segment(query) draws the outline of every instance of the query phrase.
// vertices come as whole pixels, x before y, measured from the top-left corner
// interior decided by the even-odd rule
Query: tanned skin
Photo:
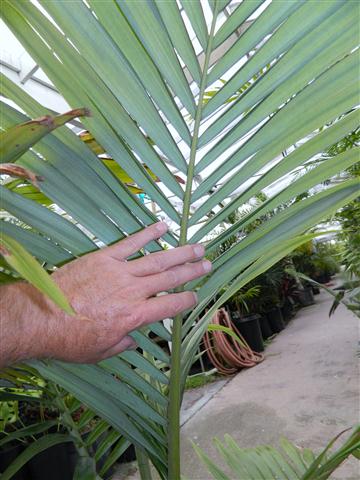
[[[189,291],[156,296],[160,292],[168,291],[204,275],[211,270],[211,262],[203,260],[204,248],[200,245],[189,245],[148,255],[128,262],[128,258],[151,241],[160,238],[167,230],[167,224],[160,222],[130,236],[114,245],[86,255],[56,270],[52,277],[62,290],[76,313],[75,317],[68,315],[30,284],[21,282],[1,287],[0,346],[0,368],[23,360],[52,358],[69,362],[94,363],[136,346],[129,333],[141,327],[165,318],[172,317],[194,306],[197,302],[196,293]]]

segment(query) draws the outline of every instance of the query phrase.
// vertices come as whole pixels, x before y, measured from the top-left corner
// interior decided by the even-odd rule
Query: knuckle
[[[166,281],[168,284],[168,288],[173,288],[178,285],[179,276],[178,276],[177,272],[173,270],[168,270],[170,271],[166,272]]]
[[[173,301],[174,309],[175,313],[179,313],[188,308],[190,304],[189,300],[188,302],[188,297],[187,293],[181,293],[183,294],[179,294],[174,297],[174,303]]]
[[[173,314],[176,314],[182,312],[183,309],[184,311],[184,303],[182,299],[175,299],[173,303]]]
[[[155,271],[161,272],[165,270],[166,268],[164,260],[162,256],[160,255],[156,255],[156,254],[150,257],[152,260],[152,265]]]
[[[136,251],[140,249],[138,242],[134,238],[133,236],[128,236],[127,238],[123,240],[125,246],[126,244],[130,247],[135,251]]]
[[[121,297],[124,299],[132,299],[136,298],[136,295],[139,290],[139,286],[130,281],[132,280],[129,277],[129,281],[128,285],[124,286],[125,285],[119,285],[119,286],[121,289]]]
[[[184,297],[183,302],[184,304],[184,308],[189,308],[196,304],[197,300],[197,298],[194,292],[189,291],[184,293]]]
[[[205,253],[205,249],[202,245],[198,244],[194,244],[196,245],[191,245],[190,248],[191,248],[193,257],[199,259],[203,257]]]
[[[203,266],[202,262],[197,262],[192,264],[192,274],[197,276],[199,275],[203,275],[204,273]]]
[[[195,259],[198,258],[199,254],[195,247],[192,245],[188,245],[186,246],[188,255],[191,259]]]
[[[140,327],[145,321],[144,316],[140,311],[134,310],[130,313],[130,314],[128,318],[129,331],[131,331],[136,328]]]

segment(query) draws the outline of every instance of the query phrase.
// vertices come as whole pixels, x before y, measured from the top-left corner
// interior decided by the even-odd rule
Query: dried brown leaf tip
[[[46,116],[42,116],[36,119],[31,120],[21,125],[19,125],[19,128],[21,128],[25,125],[40,125],[48,127],[52,127],[54,123],[54,117],[53,117],[49,115],[44,115]]]
[[[38,188],[39,188],[38,182],[44,180],[44,178],[23,167],[13,163],[5,163],[0,165],[0,173],[9,175],[15,177],[22,178],[28,180],[32,183]]]
[[[183,184],[187,183],[179,176],[178,175],[174,175],[174,176],[178,183]]]
[[[85,107],[83,108],[74,109],[64,114],[64,115],[68,115],[74,117],[81,117],[85,116],[86,117],[90,117],[91,115],[91,110]]]
[[[87,117],[91,116],[91,112],[88,108],[82,107],[84,108],[79,108],[71,110],[63,114],[55,116],[47,115],[42,116],[38,118],[31,120],[17,127],[22,128],[25,126],[43,126],[48,128],[51,130],[77,117]]]

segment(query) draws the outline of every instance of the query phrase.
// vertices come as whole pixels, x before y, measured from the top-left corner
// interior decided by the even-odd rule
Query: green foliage
[[[255,81],[256,81],[268,71],[270,67],[270,64],[268,64],[252,77],[250,81],[247,82],[238,89],[225,103],[226,104],[233,102],[239,98],[246,90],[250,88]],[[203,104],[207,104],[210,100],[213,97],[217,94],[226,83],[226,80],[220,78],[221,86],[216,86],[210,89],[207,89],[204,93]]]
[[[339,264],[336,258],[338,255],[338,249],[330,248],[329,245],[319,244],[316,249],[313,259],[314,266],[317,271],[321,271],[331,276],[339,272]]]
[[[53,130],[76,118],[89,115],[88,109],[77,109],[55,117],[47,115],[13,127],[7,130],[0,132],[0,158],[2,163],[9,162],[14,162],[30,149],[36,143]]]
[[[246,287],[238,290],[229,300],[229,302],[233,309],[240,311],[238,312],[246,313],[250,311],[250,307],[257,301],[259,296],[261,293],[261,288],[259,285],[255,285],[251,286],[251,284]],[[251,283],[257,283],[257,280]]]
[[[4,478],[10,478],[25,463],[38,453],[55,444],[64,442],[73,442],[79,454],[78,470],[80,479],[95,478],[94,470],[96,462],[103,459],[100,475],[105,475],[121,455],[131,445],[122,436],[105,421],[98,417],[71,395],[50,381],[42,379],[37,372],[24,365],[17,367],[4,369],[1,376],[7,380],[9,386],[0,388],[0,412],[9,412],[9,406],[15,406],[15,419],[8,415],[5,421],[4,429],[0,435],[0,448],[5,448],[11,443],[20,442],[25,446],[25,450],[11,465],[4,473]],[[85,472],[92,472],[90,477],[85,477]]]
[[[40,118],[17,125],[0,132],[1,147],[0,152],[0,158],[2,163],[8,162],[13,162],[17,160],[47,134],[75,118],[89,115],[88,109],[81,109],[73,110],[62,115],[55,116],[45,115]],[[0,242],[0,252],[8,266],[14,270],[24,279],[31,283],[55,302],[61,308],[69,314],[74,313],[71,307],[61,291],[31,255],[14,239],[5,234],[2,228]],[[23,167],[11,163],[7,163],[6,167],[2,164],[0,172],[14,176],[20,176],[33,182],[36,188],[38,186],[37,181],[42,181],[42,177]],[[11,281],[11,277],[6,279],[6,267],[1,269],[4,280]]]
[[[316,280],[324,276],[329,277],[339,272],[340,247],[338,243],[322,242],[321,239],[316,242],[310,242],[301,246],[292,253],[292,260],[297,271],[311,277]]]
[[[336,292],[334,289],[335,298],[329,313],[329,317],[333,314],[340,303],[344,304],[351,311],[360,318],[360,280],[351,280],[349,281],[344,281],[341,286],[336,288]]]
[[[8,402],[4,401],[0,401],[0,433],[4,431],[8,426],[10,424],[11,424],[15,423],[18,419],[18,405],[17,401],[12,401]]]
[[[5,261],[24,279],[31,283],[43,293],[53,300],[57,305],[70,315],[75,314],[69,303],[60,289],[38,262],[26,251],[22,245],[12,238],[2,233],[0,240],[0,251]]]
[[[232,328],[222,325],[218,324],[214,324],[210,323],[208,326],[207,330],[210,332],[221,332],[225,333],[241,345],[244,346],[244,342],[241,339],[234,331]]]
[[[70,105],[88,107],[93,115],[83,119],[84,126],[104,149],[171,222],[170,233],[163,238],[171,246],[207,241],[214,229],[258,195],[261,201],[206,245],[209,253],[233,236],[235,240],[227,250],[215,256],[213,273],[200,282],[194,281],[184,287],[197,289],[200,303],[185,319],[176,318],[171,329],[171,358],[151,339],[150,330],[168,342],[170,334],[160,322],[149,329],[132,333],[140,348],[96,365],[72,365],[54,361],[29,363],[46,379],[68,391],[112,429],[147,455],[162,478],[179,479],[179,410],[186,377],[214,310],[295,248],[312,237],[303,233],[359,196],[357,179],[345,180],[296,203],[292,199],[359,161],[355,149],[344,151],[289,184],[282,182],[289,174],[323,152],[357,127],[358,83],[357,21],[351,2],[276,2],[272,2],[239,38],[234,34],[262,2],[242,2],[216,31],[217,19],[226,2],[211,1],[213,18],[205,18],[200,2],[180,2],[204,51],[200,64],[177,2],[97,2],[41,2],[48,16],[30,2],[4,0],[0,15]],[[158,220],[152,210],[142,203],[71,130],[59,129],[44,137],[16,163],[41,177],[40,194],[30,198],[5,186],[0,187],[4,210],[26,225],[3,223],[4,233],[27,247],[36,258],[56,267],[104,244],[110,244]],[[0,94],[14,101],[25,114],[4,103],[0,128],[5,129],[47,113],[46,109],[2,75]],[[231,77],[205,102],[207,91],[232,68]],[[264,198],[263,191],[276,182],[280,189]],[[225,50],[213,65],[213,52],[220,46]],[[147,253],[162,249],[158,242],[147,245]],[[185,64],[192,79],[192,90],[181,66]],[[50,200],[65,216],[47,208]],[[149,175],[145,165],[161,180],[162,186]],[[285,159],[280,153],[298,144]],[[184,190],[175,177],[174,172],[186,182]],[[239,93],[239,86],[247,84],[247,90]],[[319,125],[331,124],[328,128],[319,131]],[[189,126],[185,119],[188,114],[193,120]],[[223,42],[235,39],[230,48]],[[204,177],[196,186],[193,179]]]
[[[340,286],[335,289],[332,289],[297,271],[289,269],[288,273],[294,277],[302,279],[310,285],[314,285],[326,291],[333,297],[334,297],[334,301],[331,307],[329,313],[329,317],[333,314],[339,305],[342,304],[360,318],[360,280],[348,281],[343,282]]]
[[[360,234],[359,230],[360,220],[360,196],[336,213],[335,219],[340,223],[342,229],[338,237],[343,242],[343,246],[341,259],[350,277],[360,278]],[[358,128],[333,145],[327,152],[329,156],[334,156],[345,151],[356,149],[360,143],[360,128]],[[347,176],[359,179],[360,175],[360,162],[357,162],[346,170]]]
[[[360,317],[360,285],[359,281],[360,273],[360,235],[358,225],[360,225],[360,196],[335,213],[334,220],[341,225],[341,230],[336,236],[336,242],[317,243],[315,251],[310,244],[310,249],[306,249],[306,245],[299,247],[293,255],[294,263],[298,271],[313,279],[319,277],[322,273],[327,277],[339,272],[339,265],[345,266],[345,271],[340,278],[341,284],[334,290],[327,288],[316,282],[304,279],[326,290],[326,291],[335,298],[328,315],[332,315],[340,304],[344,305],[356,315]],[[355,150],[359,146],[360,129],[358,128],[330,147],[321,161],[328,161],[327,159],[351,150]],[[334,178],[334,182],[345,176],[359,179],[359,161]]]
[[[280,440],[282,451],[267,445],[251,448],[240,448],[229,435],[225,435],[224,444],[215,438],[214,443],[219,453],[232,474],[231,478],[201,450],[198,446],[194,445],[195,450],[213,478],[217,480],[228,480],[234,477],[249,480],[267,480],[271,478],[299,480],[324,480],[330,477],[336,468],[352,455],[357,456],[360,445],[360,429],[358,425],[351,435],[338,450],[333,453],[329,452],[334,443],[341,434],[335,437],[317,457],[310,449],[301,449],[284,438]]]
[[[54,433],[45,436],[32,443],[18,456],[14,462],[12,462],[2,474],[1,478],[4,480],[10,480],[16,473],[24,465],[33,457],[43,451],[56,445],[67,442],[72,442],[73,440],[71,436],[64,434],[58,434]]]
[[[331,157],[333,157],[343,152],[354,148],[359,146],[360,138],[360,128],[358,128],[353,131],[347,135],[338,142],[333,145],[327,150],[327,154]],[[360,162],[358,162],[348,169],[350,174],[355,175],[359,172]]]
[[[360,220],[360,197],[359,197],[342,209],[337,213],[336,218],[341,223],[342,230],[339,237],[342,242],[341,260],[344,265],[350,277],[359,278],[360,276],[360,234],[359,230]]]
[[[186,380],[185,389],[185,390],[197,388],[201,387],[209,383],[210,383],[214,382],[220,378],[222,377],[216,374],[198,374],[196,375],[188,376]]]

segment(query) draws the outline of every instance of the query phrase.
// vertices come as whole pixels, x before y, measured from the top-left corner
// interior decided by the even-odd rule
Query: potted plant
[[[292,254],[283,259],[282,263],[284,268],[284,273],[282,281],[280,290],[281,306],[281,312],[285,323],[289,322],[295,315],[298,307],[299,307],[299,303],[297,302],[297,298],[299,290],[299,281],[296,276],[293,275],[294,269],[294,264]]]
[[[29,478],[39,480],[45,480],[49,478],[56,480],[72,479],[74,474],[78,454],[73,442],[63,442],[50,447],[32,457],[26,465],[29,473]],[[26,446],[31,445],[32,441],[53,433],[66,433],[66,428],[62,425],[61,418],[61,413],[55,404],[45,402],[45,403],[29,401],[19,401],[19,419],[22,425],[26,427],[36,427],[49,423],[49,428],[40,433],[27,438],[26,442]]]
[[[19,373],[19,377],[14,379],[14,383],[8,381],[5,386],[1,386],[0,398],[16,398],[12,401],[0,401],[0,412],[7,411],[11,414],[8,418],[0,436],[0,472],[4,473],[9,466],[17,459],[21,458],[21,454],[35,442],[53,434],[65,434],[67,430],[62,421],[62,414],[53,395],[49,392],[49,383],[34,375],[27,377]],[[29,456],[25,464],[11,478],[38,480],[51,478],[55,480],[72,479],[77,461],[77,450],[72,442],[56,443],[45,450],[34,451],[33,455]]]
[[[274,333],[278,333],[285,327],[283,320],[281,310],[281,305],[280,290],[284,274],[284,268],[282,262],[279,262],[258,277],[255,281],[259,284],[261,289],[259,297],[253,302],[252,309],[261,316],[260,323],[264,338],[267,338]]]
[[[233,295],[227,304],[231,313],[231,319],[252,350],[256,352],[262,352],[264,349],[264,340],[261,329],[260,322],[261,316],[255,312],[251,307],[255,298],[257,298],[260,293],[260,288],[256,285],[254,285],[245,290],[244,288]]]
[[[315,271],[314,279],[320,283],[329,283],[332,276],[339,272],[339,265],[336,259],[337,253],[335,249],[325,243],[323,244],[318,244],[315,252],[312,258],[313,263]],[[311,275],[307,275],[311,277]]]
[[[129,447],[129,443],[121,439],[118,445],[119,434],[115,436],[111,427],[82,405],[71,395],[56,385],[33,374],[27,375],[13,367],[13,381],[2,381],[0,392],[0,417],[1,421],[0,446],[0,472],[8,474],[7,468],[18,463],[17,458],[22,464],[11,477],[21,480],[72,480],[77,469],[86,456],[98,472],[102,472],[101,479],[107,479],[111,473],[113,463],[118,460]],[[21,459],[22,454],[26,454],[27,448],[30,453],[26,455],[25,464]],[[4,401],[9,398],[17,400]],[[52,439],[60,439],[54,443]],[[110,453],[113,458],[109,460]]]
[[[315,303],[313,290],[312,287],[309,282],[303,281],[301,281],[300,284],[297,294],[297,299],[301,306],[304,307],[312,305]]]
[[[282,310],[280,306],[280,301],[279,296],[275,293],[269,301],[266,306],[266,311],[265,315],[268,320],[271,329],[273,333],[278,333],[283,330],[285,326],[283,318]]]
[[[328,283],[333,275],[339,272],[339,265],[337,259],[339,255],[339,251],[338,247],[327,242],[319,242],[315,243],[311,241],[296,249],[291,256],[295,270],[302,273],[320,283]],[[308,287],[308,285],[304,285],[304,287]]]

